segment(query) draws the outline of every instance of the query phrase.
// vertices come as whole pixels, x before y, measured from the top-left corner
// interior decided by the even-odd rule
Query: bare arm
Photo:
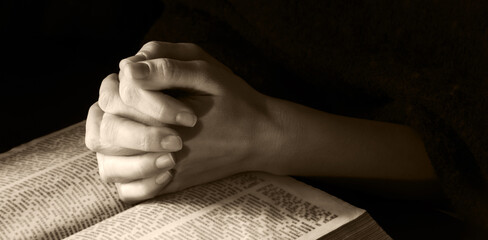
[[[258,93],[226,67],[195,45],[154,42],[145,45],[138,55],[121,61],[119,75],[105,79],[100,92],[100,108],[95,104],[87,121],[87,139],[94,139],[89,147],[98,152],[100,169],[104,169],[105,178],[119,183],[119,192],[127,200],[142,200],[164,193],[177,191],[244,171],[262,171],[285,175],[317,176],[394,181],[433,182],[435,177],[421,140],[410,128],[394,124],[344,117],[323,112],[290,102],[269,97]],[[170,162],[161,170],[156,169],[155,159],[172,151],[176,165]],[[169,135],[178,135],[184,143],[168,145],[178,147],[169,148],[158,144]],[[153,184],[161,173],[174,166],[174,175],[169,177],[164,172],[164,183]],[[167,89],[184,91],[176,99],[164,93]],[[119,155],[141,156],[137,163],[126,156]],[[133,167],[145,170],[131,175]],[[116,136],[136,136],[136,138],[122,138]],[[374,190],[374,184],[364,186]],[[131,162],[127,167],[121,164]]]
[[[278,125],[279,133],[273,140],[275,149],[269,152],[273,154],[273,159],[280,162],[270,162],[268,171],[280,174],[311,176],[322,176],[403,180],[431,180],[436,178],[421,140],[417,134],[409,127],[395,124],[341,116],[318,111],[301,105],[277,99],[270,99],[268,108],[273,122]]]

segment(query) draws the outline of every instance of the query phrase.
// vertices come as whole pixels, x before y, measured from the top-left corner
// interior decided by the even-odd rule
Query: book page
[[[326,193],[288,177],[280,177],[262,173],[244,173],[211,183],[194,187],[181,192],[165,195],[138,205],[72,236],[68,239],[246,239],[316,239],[334,230],[365,213],[362,209],[357,208]]]
[[[51,166],[65,161],[73,156],[79,155],[88,152],[84,145],[84,122],[83,122],[34,140],[14,148],[7,152],[0,154],[0,188],[29,176]]]
[[[193,187],[177,193],[169,194],[144,202],[133,207],[122,203],[118,198],[115,186],[101,181],[98,172],[96,155],[86,148],[84,143],[85,123],[81,122],[65,129],[35,140],[0,155],[0,239],[61,239],[67,237],[74,239],[251,239],[271,238],[286,239],[316,239],[330,232],[335,236],[341,236],[352,234],[359,236],[364,232],[380,233],[381,236],[387,236],[371,218],[365,218],[365,211],[352,206],[326,193],[288,177],[280,177],[263,173],[244,173],[206,184]],[[363,229],[372,230],[360,232],[335,231],[348,223]]]
[[[119,201],[114,186],[102,182],[99,178],[96,155],[86,148],[84,143],[85,123],[81,122],[65,129],[20,146],[0,155],[0,239],[60,239],[68,236],[116,214],[130,207]]]

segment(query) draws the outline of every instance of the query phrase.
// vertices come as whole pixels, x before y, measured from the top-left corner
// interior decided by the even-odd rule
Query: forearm
[[[274,143],[270,145],[274,149],[265,167],[271,172],[279,174],[309,176],[320,176],[369,179],[402,180],[428,181],[435,179],[435,175],[421,140],[411,128],[395,124],[345,117],[322,112],[300,105],[277,99],[269,99],[268,108],[274,123],[279,125]]]

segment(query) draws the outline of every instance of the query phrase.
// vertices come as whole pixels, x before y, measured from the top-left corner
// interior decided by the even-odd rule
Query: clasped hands
[[[275,124],[269,116],[267,106],[268,97],[257,92],[229,69],[194,44],[184,43],[149,42],[135,55],[122,60],[119,65],[120,73],[107,76],[101,84],[98,102],[92,105],[88,114],[86,126],[86,146],[97,153],[100,177],[105,181],[116,183],[120,199],[127,202],[138,202],[161,194],[178,191],[189,187],[222,178],[239,172],[250,171],[266,171],[266,148],[272,143],[270,131]]]

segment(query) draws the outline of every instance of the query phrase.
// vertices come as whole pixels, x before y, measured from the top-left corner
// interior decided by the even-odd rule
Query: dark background
[[[118,72],[118,63],[120,59],[135,54],[140,47],[144,35],[163,10],[163,4],[156,0],[130,1],[101,0],[81,1],[73,0],[27,1],[23,0],[19,1],[8,0],[1,3],[0,22],[1,49],[0,80],[0,152],[6,151],[13,147],[85,119],[89,106],[97,100],[99,85],[104,77],[113,72]]]
[[[139,49],[148,30],[163,12],[164,7],[160,0],[124,1],[107,0],[97,1],[58,0],[44,1],[17,1],[10,0],[1,2],[0,17],[1,54],[0,135],[0,153],[13,147],[85,119],[89,106],[98,99],[98,89],[102,79],[110,73],[118,71],[118,63],[120,59],[134,54]],[[420,239],[419,233],[423,232],[425,238],[457,239],[462,233],[459,221],[426,205],[415,205],[408,201],[393,201],[352,191],[346,191],[342,188],[335,189],[328,186],[326,191],[368,211],[394,239]],[[443,60],[446,54],[436,48],[437,42],[433,42],[431,47],[400,44],[400,46],[411,46],[411,49],[426,49],[424,56],[440,56]],[[416,42],[429,42],[422,40],[421,35],[407,35]],[[413,52],[408,49],[395,49],[396,55]],[[470,62],[461,57],[456,63],[466,61],[469,68]],[[427,30],[436,29],[427,23]],[[414,64],[423,63],[415,58]],[[473,29],[471,33],[475,33],[480,29]],[[170,29],[166,31],[180,31],[177,29]],[[296,92],[298,88],[289,88]],[[259,69],[258,65],[250,67]],[[402,57],[408,60],[408,55]]]

